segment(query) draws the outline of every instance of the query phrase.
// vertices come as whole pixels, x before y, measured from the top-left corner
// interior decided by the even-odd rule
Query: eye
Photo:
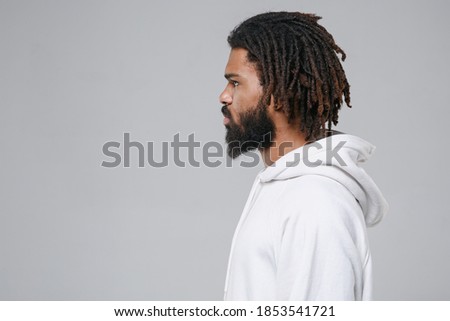
[[[237,87],[239,84],[239,82],[232,80],[229,82],[235,87]]]

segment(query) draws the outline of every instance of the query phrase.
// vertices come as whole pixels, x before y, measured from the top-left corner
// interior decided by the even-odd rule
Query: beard
[[[271,146],[275,127],[273,122],[269,117],[267,113],[266,106],[260,101],[255,108],[252,108],[240,115],[240,125],[236,124],[231,117],[231,114],[225,104],[222,108],[222,113],[230,120],[226,127],[227,131],[226,133],[227,153],[233,160],[242,154],[257,149],[263,149]]]

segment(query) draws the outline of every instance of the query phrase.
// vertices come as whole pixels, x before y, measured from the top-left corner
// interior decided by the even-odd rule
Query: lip
[[[228,117],[224,117],[223,124],[226,125],[230,122],[230,119]]]

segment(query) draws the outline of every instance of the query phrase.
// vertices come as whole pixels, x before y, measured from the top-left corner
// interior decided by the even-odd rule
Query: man
[[[338,112],[344,100],[350,108],[349,85],[337,54],[341,54],[344,61],[345,54],[325,28],[316,23],[321,18],[311,14],[284,12],[273,12],[257,15],[243,22],[232,31],[228,38],[231,50],[225,73],[227,84],[220,96],[228,146],[228,155],[234,158],[245,152],[259,149],[266,166],[257,176],[237,227],[232,243],[225,288],[225,300],[369,300],[371,296],[371,261],[366,228],[379,222],[387,210],[387,204],[376,185],[359,165],[370,157],[375,147],[360,138],[330,130],[338,121]]]

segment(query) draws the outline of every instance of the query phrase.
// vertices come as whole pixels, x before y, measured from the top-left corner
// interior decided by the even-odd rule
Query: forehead
[[[230,52],[229,58],[225,70],[225,74],[236,74],[240,76],[243,76],[256,74],[256,69],[253,63],[252,63],[247,60],[247,56],[248,50],[241,48],[233,48]]]

